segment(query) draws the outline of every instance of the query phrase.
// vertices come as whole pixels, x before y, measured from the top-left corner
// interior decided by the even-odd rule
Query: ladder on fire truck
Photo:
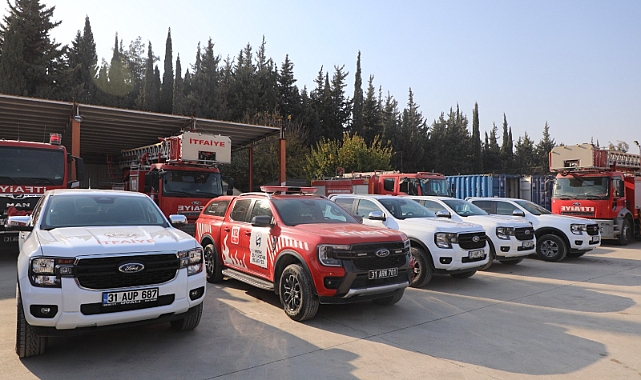
[[[159,143],[122,151],[119,160],[119,165],[121,169],[136,167],[142,168],[149,165],[152,162],[168,161],[170,158],[170,141],[164,140]]]
[[[608,165],[611,167],[615,165],[615,163],[617,168],[621,168],[637,170],[641,170],[641,155],[621,152],[617,151],[608,151]]]

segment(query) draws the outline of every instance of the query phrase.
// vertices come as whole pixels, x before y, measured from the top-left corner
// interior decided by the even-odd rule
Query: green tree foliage
[[[145,61],[145,67],[143,77],[143,85],[139,103],[141,104],[143,110],[147,111],[156,112],[158,108],[159,99],[158,97],[159,93],[156,85],[154,71],[154,64],[157,60],[153,53],[152,43],[149,41],[147,53],[147,57]]]
[[[0,92],[8,94],[47,98],[61,99],[67,96],[68,66],[63,58],[67,47],[63,47],[49,37],[50,31],[62,22],[51,22],[55,7],[47,8],[37,0],[15,0],[14,4],[7,2],[9,8],[0,25]]]
[[[90,22],[87,15],[82,35],[79,30],[67,54],[67,57],[72,74],[70,86],[73,96],[77,101],[91,104],[95,104],[98,89],[95,83],[98,69],[98,59],[96,51],[96,46],[93,35]]]
[[[504,113],[502,144],[500,150],[500,155],[501,167],[502,173],[512,173],[514,168],[514,162],[513,143],[511,131],[511,127],[508,127],[507,119]]]
[[[432,158],[433,166],[435,171],[448,175],[464,174],[470,172],[470,160],[471,152],[470,135],[467,128],[468,124],[468,120],[466,116],[460,112],[458,105],[456,111],[450,110],[446,119],[443,113],[440,116],[432,125],[430,133],[430,142],[432,149]]]
[[[171,29],[169,28],[166,41],[164,67],[160,96],[158,107],[158,111],[162,113],[172,113],[173,104],[174,88],[173,56],[172,49]]]
[[[519,138],[515,146],[515,168],[514,166],[515,173],[525,174],[529,174],[531,173],[536,161],[536,156],[534,142],[528,135],[526,131],[524,136]]]
[[[535,151],[536,157],[533,174],[545,174],[549,173],[549,154],[552,149],[556,144],[553,138],[551,138],[549,131],[549,126],[547,121],[543,129],[542,138],[536,146]]]
[[[500,152],[500,148],[498,144],[498,137],[497,139],[498,128],[494,122],[493,126],[489,136],[485,133],[485,142],[483,148],[483,165],[485,173],[500,173],[501,169]]]
[[[361,51],[358,52],[356,67],[354,87],[354,95],[352,100],[353,104],[352,111],[352,116],[350,132],[364,136],[364,102],[362,86],[361,59]]]
[[[336,175],[339,168],[341,168],[346,172],[355,172],[379,170],[388,170],[391,168],[390,161],[394,150],[389,146],[384,146],[378,137],[375,138],[372,144],[368,146],[362,137],[345,133],[341,142],[334,140],[323,139],[312,148],[311,152],[307,157],[305,171],[309,180],[332,176]]]
[[[483,173],[482,145],[480,135],[479,119],[478,108],[478,103],[475,104],[473,111],[472,133],[471,140],[471,164],[470,168],[471,172],[476,173]]]
[[[182,68],[179,53],[176,60],[176,69],[173,92],[173,98],[172,113],[180,115],[186,115],[186,98],[184,82],[181,72]]]
[[[285,60],[282,64],[278,79],[278,85],[280,113],[287,121],[300,116],[301,110],[301,99],[298,88],[295,84],[297,80],[295,79],[293,71],[294,65],[290,60],[289,55],[285,55]]]
[[[382,117],[379,99],[377,97],[373,83],[374,77],[370,75],[368,86],[367,93],[363,103],[362,137],[364,138],[367,144],[371,144],[376,135],[381,135],[383,131],[381,117]]]

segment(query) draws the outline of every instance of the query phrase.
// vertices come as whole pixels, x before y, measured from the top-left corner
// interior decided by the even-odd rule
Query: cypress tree
[[[98,59],[96,51],[96,47],[88,15],[86,16],[84,28],[82,34],[78,31],[75,39],[72,43],[72,46],[68,53],[68,58],[70,67],[73,71],[72,81],[71,79],[72,90],[76,99],[81,102],[92,104],[96,103],[96,97],[97,87],[95,82],[98,68],[97,65]]]
[[[164,64],[164,68],[160,98],[158,109],[159,112],[168,114],[172,113],[173,104],[174,88],[173,56],[172,50],[171,29],[169,28],[166,41],[166,46]]]
[[[376,95],[376,91],[373,84],[374,77],[370,74],[368,85],[367,93],[363,103],[363,119],[362,136],[365,140],[366,144],[370,145],[373,141],[375,136],[382,136],[381,114],[380,103]]]
[[[179,115],[185,115],[185,100],[182,74],[181,73],[182,70],[179,53],[176,60],[176,70],[174,83],[173,94],[173,98],[172,113]]]
[[[294,119],[300,116],[300,97],[298,89],[295,84],[296,82],[293,71],[294,64],[290,60],[288,55],[286,55],[285,60],[282,64],[278,79],[279,101],[281,115],[287,119]]]
[[[363,97],[362,83],[361,64],[361,52],[359,51],[357,56],[357,60],[355,76],[354,91],[352,113],[352,117],[351,132],[355,134],[359,134],[363,138],[363,105],[364,100]],[[365,143],[369,143],[367,139]]]
[[[482,148],[481,145],[479,124],[478,105],[476,102],[473,111],[473,121],[471,142],[472,146],[471,168],[471,172],[479,174],[483,172]]]
[[[156,110],[157,104],[154,92],[154,66],[155,58],[153,54],[152,43],[149,41],[147,52],[147,57],[145,63],[144,77],[143,86],[141,93],[141,99],[140,103],[143,110],[155,112]]]

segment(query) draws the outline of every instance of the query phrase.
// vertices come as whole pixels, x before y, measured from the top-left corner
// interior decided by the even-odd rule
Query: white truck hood
[[[524,219],[507,216],[495,215],[471,215],[466,217],[465,216],[465,220],[473,223],[478,224],[484,227],[488,227],[492,228],[497,227],[512,227],[516,228],[531,227],[531,224],[522,220]]]
[[[408,218],[401,220],[397,220],[401,231],[405,231],[407,229],[440,232],[460,233],[475,232],[484,232],[484,229],[478,224],[448,220],[440,218]]]
[[[543,214],[539,215],[534,215],[539,221],[541,225],[558,225],[559,223],[576,224],[597,224],[594,220],[583,218],[554,214]]]
[[[161,252],[185,250],[197,247],[197,243],[191,236],[179,230],[172,228],[164,228],[160,226],[129,226],[125,227],[76,227],[58,228],[47,231],[41,230],[37,231],[37,237],[41,247],[41,251],[44,256],[67,257],[140,253],[145,252]]]

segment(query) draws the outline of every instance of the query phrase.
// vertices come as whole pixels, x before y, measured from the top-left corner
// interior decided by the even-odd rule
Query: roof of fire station
[[[0,94],[0,139],[48,142],[50,133],[58,133],[62,135],[62,143],[71,152],[72,135],[71,119],[81,120],[80,135],[80,155],[87,163],[105,163],[108,155],[116,157],[122,150],[158,143],[160,137],[167,137],[178,134],[194,125],[197,132],[229,136],[234,150],[280,133],[280,128],[245,124],[175,115],[163,114],[67,102],[12,96]]]

